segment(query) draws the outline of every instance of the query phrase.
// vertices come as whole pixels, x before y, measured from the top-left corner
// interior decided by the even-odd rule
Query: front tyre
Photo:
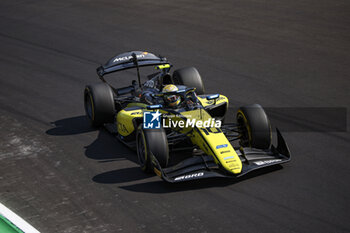
[[[151,153],[155,156],[159,163],[162,168],[167,167],[169,159],[169,151],[167,137],[164,129],[143,129],[141,124],[138,129],[136,137],[137,153],[140,167],[144,172],[149,173],[153,172],[153,167],[152,162]]]
[[[84,105],[86,114],[90,120],[93,126],[99,127],[105,123],[113,123],[115,115],[115,107],[112,89],[108,84],[104,83],[98,83],[100,84],[89,85],[85,87],[84,94]]]
[[[251,147],[261,149],[269,149],[271,142],[272,137],[271,128],[270,122],[265,112],[262,107],[258,104],[255,104],[246,106],[240,108],[237,113],[237,122],[239,126],[240,136],[241,136],[240,141],[241,146],[246,147]]]

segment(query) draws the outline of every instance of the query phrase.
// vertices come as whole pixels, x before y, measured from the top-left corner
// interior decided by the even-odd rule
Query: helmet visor
[[[179,98],[179,96],[175,95],[170,95],[165,97],[168,103],[169,101],[169,103],[176,102]]]

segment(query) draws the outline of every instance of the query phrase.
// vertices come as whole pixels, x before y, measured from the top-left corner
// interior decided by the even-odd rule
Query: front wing
[[[276,147],[272,145],[270,150],[262,150],[251,148],[245,148],[236,151],[242,162],[242,172],[238,174],[230,173],[223,169],[217,164],[214,161],[213,157],[208,155],[200,156],[196,156],[186,159],[179,163],[171,167],[165,168],[161,168],[155,156],[152,156],[152,161],[154,166],[154,170],[156,174],[166,181],[172,183],[214,177],[222,177],[237,178],[243,176],[252,171],[263,168],[285,163],[291,161],[291,155],[288,147],[279,130],[276,128],[278,142]]]

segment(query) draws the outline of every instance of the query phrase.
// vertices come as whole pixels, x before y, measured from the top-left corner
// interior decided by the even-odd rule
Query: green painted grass
[[[0,232],[3,233],[22,233],[24,232],[19,229],[13,224],[1,215],[0,216]]]

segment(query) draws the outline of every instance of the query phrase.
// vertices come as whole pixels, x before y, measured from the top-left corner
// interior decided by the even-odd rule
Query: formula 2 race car
[[[176,70],[170,75],[171,65],[166,58],[142,51],[134,51],[121,54],[112,58],[104,65],[97,68],[97,73],[102,82],[94,85],[87,85],[84,92],[84,102],[86,114],[94,126],[103,126],[127,146],[136,150],[141,169],[145,172],[154,172],[164,180],[168,182],[178,182],[211,177],[240,177],[254,170],[290,161],[291,157],[288,146],[277,128],[277,146],[271,145],[272,135],[269,119],[261,106],[257,104],[242,107],[238,110],[235,123],[222,123],[228,108],[228,98],[219,94],[206,94],[200,74],[193,66]],[[136,67],[138,81],[133,80],[130,86],[124,87],[112,87],[105,79],[104,75]],[[154,66],[157,72],[148,75],[146,82],[141,82],[140,67]]]

